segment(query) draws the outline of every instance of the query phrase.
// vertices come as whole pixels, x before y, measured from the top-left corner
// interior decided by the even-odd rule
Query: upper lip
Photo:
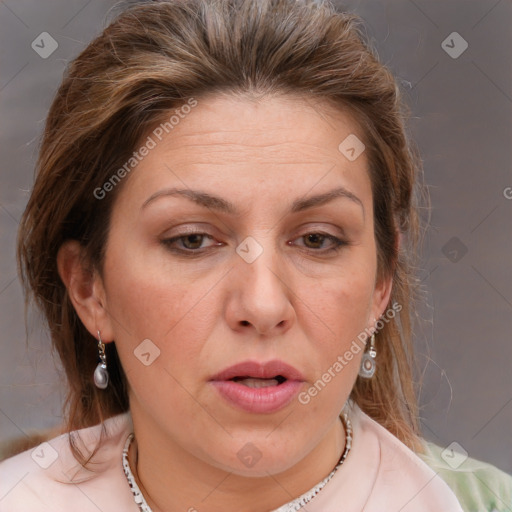
[[[272,360],[264,362],[251,361],[249,360],[230,366],[214,376],[211,380],[218,381],[224,381],[239,377],[256,378],[269,379],[280,375],[288,380],[294,380],[303,381],[304,377],[296,368],[280,360]]]

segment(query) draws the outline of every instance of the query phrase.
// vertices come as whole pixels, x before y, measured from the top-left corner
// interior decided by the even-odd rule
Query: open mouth
[[[278,386],[284,383],[287,379],[281,375],[277,375],[272,378],[257,378],[246,376],[238,376],[228,380],[233,381],[248,387],[256,389],[274,386]]]
[[[253,414],[271,414],[286,407],[300,391],[305,381],[304,376],[297,369],[281,360],[274,359],[269,361],[263,362],[252,360],[247,360],[231,366],[213,376],[210,381],[223,398],[232,406]]]

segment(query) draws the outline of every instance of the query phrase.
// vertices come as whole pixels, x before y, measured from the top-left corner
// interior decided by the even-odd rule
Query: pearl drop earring
[[[105,346],[101,339],[100,331],[96,331],[98,332],[98,349],[100,362],[98,364],[94,372],[94,382],[96,386],[100,389],[106,389],[108,385],[109,381],[109,375],[107,369],[107,363],[106,359]]]
[[[377,353],[375,349],[375,334],[372,334],[370,340],[370,346],[368,351],[364,352],[362,357],[361,366],[359,372],[359,376],[366,379],[371,379],[375,373],[376,367],[376,357]]]

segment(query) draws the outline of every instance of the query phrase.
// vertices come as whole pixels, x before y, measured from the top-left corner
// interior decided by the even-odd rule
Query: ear
[[[373,292],[373,300],[369,320],[368,318],[369,328],[374,327],[374,319],[378,320],[385,312],[387,305],[388,307],[392,289],[392,276],[385,277],[378,281]]]
[[[392,276],[396,265],[402,241],[402,234],[398,229],[395,234],[395,256],[392,263],[392,269],[390,272],[389,276],[385,276],[378,280],[375,287],[373,297],[373,301],[370,314],[369,323],[369,327],[373,327],[374,323],[374,319],[379,319],[385,312],[385,308],[388,306],[392,290],[393,280]]]
[[[94,338],[98,339],[98,330],[101,334],[102,341],[108,342],[113,340],[113,334],[112,323],[107,308],[106,295],[102,279],[96,270],[91,268],[83,255],[83,248],[78,241],[71,240],[65,242],[59,249],[57,256],[58,272],[67,289],[69,297],[77,314],[86,328]]]

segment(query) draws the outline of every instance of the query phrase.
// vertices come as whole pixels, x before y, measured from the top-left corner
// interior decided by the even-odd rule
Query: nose
[[[235,258],[235,268],[230,272],[231,278],[230,290],[226,313],[228,323],[233,330],[242,332],[254,330],[257,334],[271,337],[284,334],[292,326],[295,316],[293,301],[294,295],[288,272],[287,273],[280,255],[267,243],[260,255],[253,261],[249,262],[237,254]]]

